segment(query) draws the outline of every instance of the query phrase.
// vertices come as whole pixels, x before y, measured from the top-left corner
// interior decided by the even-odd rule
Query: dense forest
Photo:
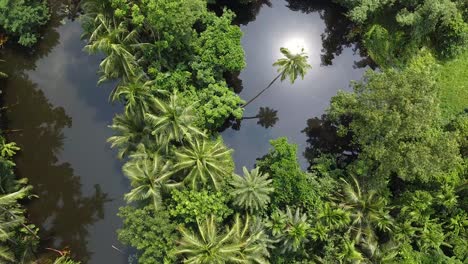
[[[294,82],[313,70],[308,63],[307,49],[297,53],[282,47],[281,56],[273,65],[278,75],[254,98],[240,98],[229,81],[230,74],[242,71],[246,67],[240,25],[247,14],[236,14],[236,5],[249,6],[253,16],[268,0],[235,0],[236,4],[218,0],[85,0],[80,3],[85,52],[105,55],[99,66],[99,83],[113,81],[115,86],[109,97],[110,101],[122,103],[125,107],[123,112],[116,115],[111,126],[115,134],[108,140],[124,163],[122,170],[131,185],[131,191],[123,195],[128,204],[119,210],[124,226],[117,231],[120,242],[137,249],[129,258],[130,263],[462,263],[468,261],[468,6],[465,0],[335,0],[351,22],[352,28],[339,37],[356,40],[373,62],[375,70],[368,70],[360,81],[351,82],[353,92],[340,92],[332,98],[324,115],[309,120],[303,132],[307,137],[306,157],[310,165],[306,170],[301,169],[297,155],[297,146],[284,137],[272,139],[270,151],[257,159],[255,169],[243,168],[242,175],[236,173],[231,150],[223,142],[220,132],[227,123],[242,119],[244,110],[277,82]],[[79,263],[71,260],[69,251],[56,250],[59,257],[37,258],[38,228],[28,222],[23,204],[25,199],[34,199],[34,189],[25,180],[15,178],[13,157],[20,148],[0,136],[0,263]],[[50,16],[47,2],[27,0],[0,0],[0,47],[8,40],[26,47],[34,46]],[[310,0],[288,0],[290,8],[311,13]],[[326,65],[332,54],[321,58]]]

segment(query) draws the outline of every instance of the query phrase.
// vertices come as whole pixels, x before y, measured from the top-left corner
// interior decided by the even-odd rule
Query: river
[[[27,204],[29,217],[41,230],[41,248],[50,247],[58,249],[69,248],[83,264],[126,263],[127,256],[111,246],[126,250],[117,240],[116,230],[121,226],[121,220],[117,217],[118,207],[124,204],[123,195],[129,189],[128,184],[121,172],[121,162],[105,140],[113,134],[109,126],[115,113],[122,112],[122,106],[109,104],[108,96],[113,84],[96,85],[99,56],[90,56],[82,51],[85,42],[80,40],[81,28],[79,21],[72,19],[77,15],[71,7],[62,4],[69,1],[53,1],[53,19],[34,53],[7,47],[0,50],[0,58],[8,61],[0,66],[11,77],[0,82],[3,104],[6,108],[2,115],[3,127],[7,129],[7,139],[17,142],[22,149],[16,158],[18,176],[28,178],[39,198],[33,200]],[[366,59],[360,56],[355,44],[344,37],[353,29],[337,7],[326,4],[307,4],[311,1],[260,0],[258,4],[237,10],[239,23],[244,34],[242,41],[246,54],[247,68],[240,73],[237,88],[244,99],[249,99],[269,83],[276,73],[271,64],[280,57],[279,48],[283,46],[291,48],[303,46],[309,55],[312,68],[304,80],[299,80],[291,86],[288,81],[280,82],[247,107],[244,120],[234,129],[228,128],[222,134],[227,145],[235,150],[234,157],[238,170],[243,166],[253,167],[256,159],[268,151],[270,139],[286,136],[293,142],[299,145],[299,156],[304,168],[308,165],[302,154],[307,146],[307,136],[301,132],[307,125],[307,120],[321,115],[326,108],[331,97],[340,89],[349,89],[349,81],[361,78]],[[260,107],[264,107],[265,118],[259,120],[256,116]]]

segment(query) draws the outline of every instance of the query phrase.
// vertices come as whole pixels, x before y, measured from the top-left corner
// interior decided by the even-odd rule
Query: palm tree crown
[[[211,216],[204,221],[197,221],[197,232],[190,231],[183,227],[179,229],[182,237],[175,252],[176,255],[180,255],[184,257],[183,262],[193,264],[214,264],[237,263],[268,263],[265,259],[268,255],[262,229],[254,230],[249,229],[249,218],[247,217],[244,224],[237,214],[233,226],[224,232],[220,232],[216,224],[215,217]]]
[[[193,105],[185,107],[179,100],[176,92],[170,96],[168,103],[162,100],[157,98],[153,100],[152,109],[152,113],[146,113],[145,118],[152,124],[153,132],[152,130],[153,135],[160,134],[166,135],[171,140],[181,142],[185,139],[189,139],[196,135],[199,136],[204,136],[203,132],[200,130],[193,124],[196,119],[192,112],[193,108]]]
[[[245,107],[252,102],[268,89],[275,83],[277,79],[281,77],[281,82],[288,77],[293,84],[299,75],[303,79],[308,70],[312,67],[307,63],[308,57],[303,49],[299,54],[294,54],[286,48],[280,48],[281,53],[285,56],[285,58],[281,58],[272,65],[278,67],[279,74],[272,80],[268,86],[261,91],[253,98],[242,106]]]
[[[161,204],[161,188],[173,186],[176,184],[170,182],[170,178],[172,174],[170,161],[165,161],[156,154],[152,157],[154,158],[135,159],[125,164],[123,168],[123,172],[130,180],[132,187],[133,187],[131,191],[125,195],[125,199],[130,202],[151,199],[155,209],[159,208]]]
[[[302,50],[300,53],[294,54],[286,48],[280,48],[281,53],[285,56],[285,58],[281,58],[274,63],[273,66],[277,66],[278,70],[281,74],[281,81],[282,81],[289,77],[291,83],[294,83],[298,76],[299,76],[303,79],[308,69],[312,68],[307,61],[308,57],[302,48]]]
[[[231,158],[230,155],[231,151],[224,146],[221,141],[212,142],[203,138],[196,138],[189,142],[188,146],[185,146],[175,151],[177,162],[174,168],[178,171],[183,170],[188,171],[184,181],[190,185],[193,189],[197,189],[200,185],[204,185],[209,182],[216,190],[219,190],[220,185],[229,174],[229,170],[227,169],[230,165],[229,162]]]
[[[115,131],[115,135],[109,138],[107,141],[111,143],[111,147],[117,147],[119,150],[118,157],[122,158],[132,153],[136,150],[138,145],[142,143],[149,146],[152,138],[151,131],[142,115],[142,114],[127,112],[127,113],[116,115],[113,120],[113,123],[110,127]]]
[[[230,183],[234,188],[232,193],[234,204],[252,213],[259,211],[265,208],[268,203],[269,203],[270,199],[269,194],[275,190],[271,186],[272,179],[268,179],[269,174],[263,174],[259,172],[259,168],[255,168],[249,172],[246,167],[243,167],[244,176],[234,174],[232,179]]]
[[[142,45],[138,43],[138,33],[136,30],[128,31],[128,25],[124,22],[118,22],[114,17],[110,18],[105,17],[103,14],[97,14],[94,21],[95,25],[94,31],[89,36],[89,43],[84,49],[91,54],[95,54],[99,52],[103,52],[107,56],[100,64],[102,76],[99,81],[100,83],[110,79],[114,79],[121,78],[124,83],[129,81],[137,75],[138,68],[135,56],[130,51],[137,47]]]

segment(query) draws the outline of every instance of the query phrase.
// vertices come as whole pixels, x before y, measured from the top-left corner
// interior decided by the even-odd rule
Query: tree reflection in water
[[[300,132],[304,133],[307,137],[307,145],[303,154],[309,163],[309,167],[313,166],[321,155],[332,154],[337,157],[336,161],[338,166],[346,164],[355,159],[359,150],[357,148],[352,142],[352,136],[349,132],[346,136],[338,136],[338,125],[330,120],[326,114],[323,114],[320,118],[316,117],[307,120],[307,127]],[[342,124],[346,124],[350,122],[350,120],[341,120]]]
[[[63,129],[71,127],[72,121],[63,108],[53,106],[48,100],[42,91],[29,78],[27,72],[35,70],[37,60],[47,56],[58,43],[60,35],[56,30],[70,13],[65,11],[73,9],[73,19],[79,12],[77,7],[67,6],[77,1],[62,1],[50,1],[50,5],[52,14],[50,23],[43,33],[43,38],[32,51],[8,46],[4,49],[0,49],[0,59],[7,61],[0,70],[5,71],[9,77],[4,80],[0,80],[0,86],[2,90],[2,102],[4,109],[2,116],[2,128],[7,131],[8,140],[15,142],[22,148],[15,159],[17,165],[16,170],[18,177],[28,178],[30,184],[34,187],[33,191],[39,198],[27,202],[27,209],[28,219],[40,228],[41,243],[39,247],[40,254],[47,247],[60,249],[69,248],[76,257],[86,264],[91,257],[88,247],[88,228],[97,221],[104,218],[104,203],[110,201],[107,194],[102,192],[99,185],[94,186],[94,192],[88,196],[83,195],[82,188],[79,175],[75,175],[70,163],[60,162],[58,157],[63,147],[64,136]]]

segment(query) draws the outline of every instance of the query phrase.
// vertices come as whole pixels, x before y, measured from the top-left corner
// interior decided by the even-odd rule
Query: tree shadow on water
[[[337,4],[332,3],[328,0],[309,1],[305,0],[286,0],[288,3],[287,7],[294,11],[300,11],[307,14],[318,12],[325,25],[325,29],[321,36],[322,40],[322,47],[321,62],[323,66],[328,66],[333,64],[333,60],[341,54],[345,48],[352,48],[354,53],[359,55],[362,59],[354,62],[354,68],[363,68],[367,66],[376,67],[372,61],[367,55],[358,35],[358,27],[345,16],[346,11],[347,10]]]
[[[336,160],[337,165],[343,164],[348,164],[355,159],[359,150],[357,148],[352,141],[352,135],[349,133],[344,136],[340,136],[338,133],[338,125],[330,120],[326,114],[325,114],[320,117],[314,117],[307,120],[307,127],[300,132],[304,133],[307,137],[307,145],[303,154],[309,163],[309,168],[315,165],[318,158],[324,155],[330,154],[337,159]],[[350,122],[350,120],[341,120],[342,124],[346,124]]]
[[[17,143],[22,148],[15,159],[17,176],[27,178],[34,188],[33,193],[40,197],[27,202],[28,219],[40,228],[40,234],[41,240],[40,251],[47,247],[60,249],[69,248],[76,257],[84,263],[88,261],[92,255],[87,246],[88,228],[97,221],[104,218],[104,203],[109,201],[107,194],[101,191],[100,186],[96,185],[94,192],[86,196],[83,194],[79,176],[75,175],[70,163],[60,163],[58,157],[63,147],[64,136],[63,129],[71,127],[72,121],[62,107],[55,107],[49,103],[43,92],[25,76],[10,76],[5,83],[8,88],[3,97],[6,109],[3,118],[6,122],[8,139]]]

